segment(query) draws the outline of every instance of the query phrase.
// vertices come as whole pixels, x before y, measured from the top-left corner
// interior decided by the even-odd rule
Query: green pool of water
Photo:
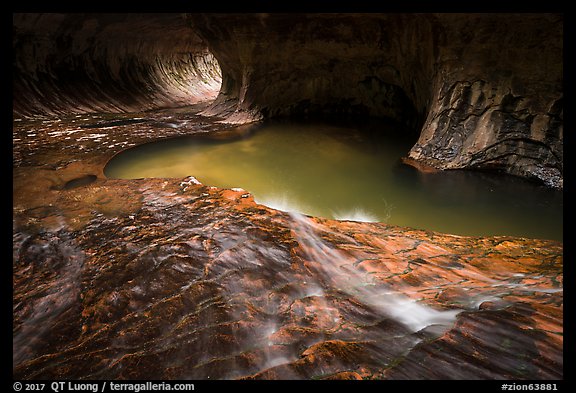
[[[282,210],[335,219],[380,222],[463,235],[509,235],[562,240],[563,193],[511,176],[469,171],[452,171],[424,174],[401,164],[398,159],[407,154],[415,140],[393,125],[373,123],[360,126],[336,125],[322,123],[274,122],[254,126],[249,133],[238,139],[226,141],[181,137],[150,143],[127,150],[115,156],[104,169],[108,178],[183,177],[192,175],[204,184],[224,188],[240,187],[252,193],[258,203]]]

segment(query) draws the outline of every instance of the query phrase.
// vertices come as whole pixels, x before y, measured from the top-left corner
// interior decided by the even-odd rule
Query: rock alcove
[[[102,168],[116,152],[150,141],[184,134],[229,138],[231,126],[284,116],[386,117],[421,132],[406,161],[424,170],[489,169],[523,177],[553,188],[563,188],[562,15],[550,14],[14,14],[13,165],[13,374],[16,379],[210,379],[407,379],[562,379],[562,242],[504,236],[466,237],[385,225],[294,216],[255,203],[247,191],[197,185],[192,179],[107,179]]]

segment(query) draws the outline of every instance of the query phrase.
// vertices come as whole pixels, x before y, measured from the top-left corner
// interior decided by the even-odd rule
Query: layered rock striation
[[[190,17],[192,26],[205,40],[222,67],[224,84],[213,108],[216,112],[228,109],[233,119],[257,118],[267,116],[323,113],[389,117],[421,131],[419,140],[409,153],[411,159],[439,169],[470,168],[499,170],[532,179],[560,189],[563,185],[562,16],[546,14],[334,14],[291,15],[260,14],[256,15],[194,15]]]
[[[505,15],[464,15],[438,16],[438,21],[442,25],[438,57],[432,82],[434,86],[428,114],[418,141],[409,153],[409,157],[441,169],[460,168],[496,169],[545,183],[547,186],[563,188],[563,117],[562,64],[562,18],[555,15]]]
[[[13,45],[14,61],[13,68],[13,112],[16,117],[55,116],[76,113],[106,113],[135,112],[145,110],[186,105],[213,99],[217,94],[222,80],[218,64],[208,51],[205,45],[185,23],[179,14],[52,14],[13,14]]]
[[[14,19],[13,226],[13,377],[19,379],[563,379],[563,247],[562,242],[508,237],[464,237],[374,223],[325,220],[285,213],[255,203],[249,192],[237,189],[223,190],[201,184],[193,179],[107,179],[102,170],[112,155],[134,145],[178,135],[231,136],[227,124],[275,116],[329,114],[390,117],[422,132],[409,156],[423,168],[492,168],[533,178],[552,186],[562,187],[562,17],[557,15],[469,15],[449,14],[291,15],[15,14]],[[185,104],[194,106],[160,111],[149,110]]]
[[[563,255],[562,242],[508,237],[464,237],[374,223],[327,220],[281,212],[256,203],[250,193],[241,189],[220,189],[201,184],[194,178],[110,180],[102,172],[109,157],[131,145],[176,135],[227,135],[226,127],[213,118],[170,110],[110,117],[110,114],[72,116],[66,119],[23,120],[14,123],[13,218],[13,373],[15,379],[533,379],[561,379],[563,375]]]
[[[383,116],[397,120],[420,133],[418,141],[409,153],[411,159],[438,169],[466,168],[500,170],[559,188],[563,188],[563,93],[562,89],[563,57],[563,17],[555,14],[188,14],[103,14],[15,14],[14,19],[14,113],[19,116],[76,112],[122,112],[181,105],[217,98],[206,114],[221,116],[229,123],[244,123],[268,117],[303,115]]]

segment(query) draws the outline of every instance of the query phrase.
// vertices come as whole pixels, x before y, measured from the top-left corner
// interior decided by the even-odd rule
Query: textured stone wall
[[[244,123],[268,117],[298,115],[380,116],[394,119],[421,133],[418,141],[407,155],[411,162],[439,169],[468,168],[498,170],[532,179],[553,187],[563,188],[563,46],[563,17],[555,14],[187,14],[78,14],[15,14],[14,19],[14,113],[18,116],[83,112],[122,112],[188,104],[217,98],[203,114],[221,116],[227,123]]]
[[[320,114],[341,115],[382,116],[388,117],[418,128],[425,118],[432,87],[429,82],[434,70],[434,28],[432,15],[338,14],[239,14],[197,15],[189,15],[191,27],[204,38],[223,70],[223,87],[213,109],[217,114],[227,110],[233,118]]]
[[[13,49],[14,53],[13,108],[15,116],[53,115],[88,112],[132,112],[162,107],[179,106],[214,99],[220,87],[221,79],[219,66],[208,51],[205,45],[186,24],[184,18],[177,14],[13,14]]]
[[[191,25],[206,41],[223,69],[224,86],[212,109],[213,113],[226,112],[229,118],[240,122],[265,116],[323,113],[390,117],[412,127],[421,128],[421,137],[408,155],[412,160],[438,169],[459,168],[495,169],[537,180],[554,187],[563,187],[562,45],[563,23],[560,15],[538,14],[278,14],[234,15],[191,15]]]
[[[410,157],[438,168],[476,168],[497,169],[541,181],[550,186],[561,188],[563,183],[563,162],[562,17],[553,15],[487,15],[483,14],[461,15],[436,15],[439,26],[439,51],[435,69],[433,94],[427,118],[419,140],[410,153]]]

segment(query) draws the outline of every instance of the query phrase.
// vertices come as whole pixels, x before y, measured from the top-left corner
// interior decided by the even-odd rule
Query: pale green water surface
[[[295,211],[310,215],[345,220],[374,221],[463,235],[509,235],[562,240],[562,193],[515,177],[468,171],[449,171],[425,175],[399,163],[400,157],[405,156],[415,141],[390,124],[377,123],[361,126],[333,125],[322,123],[273,122],[256,126],[247,136],[231,141],[222,141],[183,137],[169,139],[132,148],[115,156],[104,169],[108,178],[182,177],[193,176],[206,185],[224,188],[240,187],[252,193],[258,203],[287,211]]]

